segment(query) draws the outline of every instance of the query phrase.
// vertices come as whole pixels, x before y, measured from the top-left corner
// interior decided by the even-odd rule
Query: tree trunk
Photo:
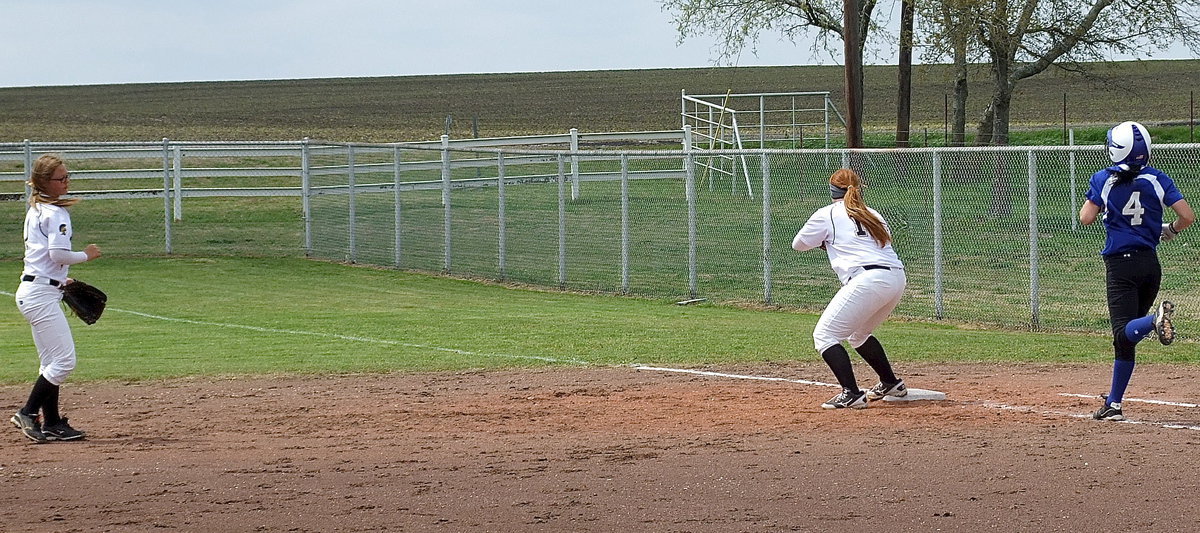
[[[975,144],[978,146],[984,146],[990,144],[992,139],[994,115],[992,105],[989,103],[984,112],[977,127],[976,140]]]
[[[993,136],[992,143],[996,145],[1009,145],[1009,127],[1012,95],[1013,86],[1009,83],[998,83],[997,90],[993,98],[992,106],[994,123],[993,128]]]
[[[898,86],[896,147],[908,147],[911,127],[911,79],[913,38],[914,0],[903,0],[899,48],[898,73]]]
[[[951,138],[949,142],[950,146],[965,146],[966,110],[968,94],[967,38],[966,31],[957,31],[954,40],[954,100]]]
[[[843,29],[845,85],[847,112],[847,148],[859,148],[863,147],[862,134],[862,105],[863,87],[862,64],[862,38],[866,36],[860,27],[860,12],[861,4],[859,0],[844,0],[844,12]]]
[[[989,214],[996,217],[1007,217],[1013,215],[1013,187],[1008,175],[1007,161],[1004,153],[995,153],[994,158],[994,168],[995,176],[993,181],[992,198]]]
[[[956,78],[954,86],[954,100],[952,112],[951,136],[949,144],[952,146],[960,147],[965,145],[966,109],[966,104],[968,96],[968,86],[965,74],[960,77],[956,74]]]
[[[993,181],[991,205],[989,211],[993,216],[1006,217],[1013,215],[1013,188],[1007,166],[1006,153],[997,152],[994,157],[995,163],[993,167],[995,174]],[[993,134],[992,143],[996,145],[1008,145],[1008,123],[1012,92],[1012,85],[1006,82],[1002,83],[997,80],[995,93],[990,107],[993,118]],[[1007,75],[1007,69],[999,69],[997,75]]]

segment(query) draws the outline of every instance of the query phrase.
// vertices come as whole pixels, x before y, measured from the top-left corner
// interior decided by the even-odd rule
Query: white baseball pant
[[[894,268],[890,270],[876,269],[863,271],[855,276],[837,292],[824,311],[814,329],[813,336],[816,350],[821,354],[830,347],[843,341],[849,341],[852,348],[859,348],[890,314],[900,301],[906,285],[906,277],[903,269]]]
[[[55,385],[62,385],[76,366],[76,353],[72,334],[65,314],[60,305],[62,291],[57,287],[35,282],[22,282],[14,295],[20,311],[31,325],[33,337],[40,359],[40,373],[46,380]]]

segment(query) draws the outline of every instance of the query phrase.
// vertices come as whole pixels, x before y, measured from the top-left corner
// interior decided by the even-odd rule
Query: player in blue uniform
[[[1135,345],[1152,331],[1156,331],[1160,342],[1165,345],[1174,341],[1175,330],[1170,318],[1175,305],[1163,299],[1154,315],[1147,315],[1159,291],[1162,273],[1156,249],[1160,241],[1169,241],[1195,221],[1194,212],[1168,175],[1148,165],[1152,140],[1145,127],[1136,122],[1124,122],[1110,129],[1107,136],[1107,148],[1113,165],[1091,176],[1087,195],[1079,214],[1079,220],[1085,225],[1093,223],[1102,212],[1106,233],[1105,245],[1101,252],[1106,266],[1107,299],[1114,340],[1115,358],[1110,389],[1104,404],[1092,417],[1098,420],[1124,420],[1121,401],[1135,367]],[[1176,213],[1176,220],[1164,224],[1163,215],[1168,206]]]

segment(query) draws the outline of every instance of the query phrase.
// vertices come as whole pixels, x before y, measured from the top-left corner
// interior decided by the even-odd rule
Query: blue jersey
[[[1145,166],[1131,183],[1117,184],[1118,167],[1109,167],[1091,176],[1087,199],[1101,208],[1106,232],[1105,248],[1100,252],[1104,256],[1142,249],[1156,249],[1160,239],[1164,212],[1166,208],[1183,199],[1172,179],[1160,170]]]

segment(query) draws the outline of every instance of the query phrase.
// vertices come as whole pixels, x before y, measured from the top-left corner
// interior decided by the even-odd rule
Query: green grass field
[[[811,345],[812,314],[708,305],[678,306],[669,301],[527,290],[418,274],[288,258],[276,259],[182,257],[178,258],[107,258],[73,268],[71,273],[109,291],[110,308],[100,322],[89,327],[71,318],[80,360],[74,380],[137,380],[169,377],[272,373],[342,373],[478,369],[568,364],[617,365],[634,363],[691,366],[719,363],[806,360],[818,357]],[[1106,362],[1110,357],[1110,340],[1100,335],[1058,335],[978,330],[891,320],[877,332],[896,361]],[[11,303],[0,308],[0,383],[28,382],[37,370],[36,355],[27,324]],[[1140,360],[1152,362],[1196,361],[1200,344],[1182,343],[1166,347],[1144,342]],[[16,274],[21,264],[5,260],[0,266]]]

